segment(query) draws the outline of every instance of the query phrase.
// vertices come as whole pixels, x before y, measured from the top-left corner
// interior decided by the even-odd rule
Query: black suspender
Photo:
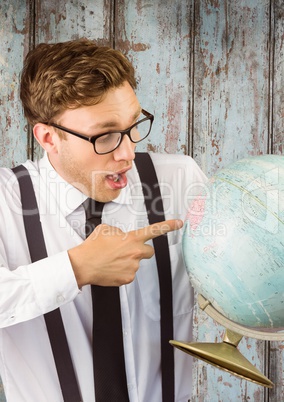
[[[69,402],[81,402],[81,398],[76,379],[65,332],[59,307],[58,308],[44,315],[46,325],[55,362],[64,401]],[[24,223],[29,250],[32,262],[45,258],[47,254],[38,209],[34,191],[30,176],[26,168],[22,165],[12,169],[16,175],[19,182],[22,205]]]
[[[174,349],[169,345],[169,340],[174,339],[173,330],[172,287],[171,269],[167,235],[153,239],[158,270],[160,290],[161,318],[161,355],[162,377],[162,388],[163,402],[174,402]],[[63,396],[65,402],[80,402],[81,398],[76,379],[65,333],[60,310],[58,309],[44,315],[47,327],[59,379]],[[24,224],[32,262],[47,257],[46,249],[43,235],[34,191],[28,171],[22,164],[13,170],[17,177],[19,182],[22,201]],[[150,224],[165,220],[162,200],[158,183],[154,167],[150,156],[146,153],[137,153],[135,161],[140,177],[143,189],[144,196],[146,195],[144,191],[146,185],[150,188],[152,197],[145,197],[145,202]]]
[[[161,355],[162,377],[162,390],[163,402],[174,402],[174,353],[173,349],[169,343],[169,340],[174,339],[173,334],[173,317],[172,294],[172,283],[171,268],[167,235],[153,239],[158,272],[160,291],[161,330]],[[143,190],[146,207],[150,224],[165,220],[163,204],[159,186],[152,160],[148,153],[136,153],[135,163],[138,170]],[[147,195],[144,187],[147,186]],[[149,198],[149,188],[151,196]]]

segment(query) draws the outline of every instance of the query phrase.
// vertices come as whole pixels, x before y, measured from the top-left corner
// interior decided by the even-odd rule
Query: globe
[[[284,327],[284,157],[275,155],[262,155],[242,159],[218,171],[200,190],[200,194],[191,202],[185,222],[182,243],[184,260],[190,281],[197,292],[207,299],[217,311],[230,320],[240,325],[261,330],[282,331]]]

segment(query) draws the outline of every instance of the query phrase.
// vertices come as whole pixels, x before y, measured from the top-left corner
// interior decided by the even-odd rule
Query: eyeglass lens
[[[111,133],[100,136],[95,139],[94,145],[96,152],[102,154],[110,152],[116,148],[120,144],[122,134],[119,132],[117,133]],[[131,129],[130,133],[130,137],[133,142],[139,142],[148,136],[151,126],[151,119],[146,119],[148,120],[141,121]],[[141,117],[144,118],[143,114]]]

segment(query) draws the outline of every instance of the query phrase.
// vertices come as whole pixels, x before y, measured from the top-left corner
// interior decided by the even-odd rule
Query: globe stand
[[[209,301],[205,299],[202,295],[198,295],[198,301],[200,308],[220,324],[226,328],[226,332],[222,343],[208,343],[186,342],[171,340],[170,344],[186,353],[191,355],[234,375],[258,384],[265,387],[273,388],[273,383],[245,358],[237,348],[238,345],[243,336],[251,337],[264,340],[274,340],[279,341],[284,339],[284,332],[276,332],[260,331],[242,326],[226,318],[213,307]]]

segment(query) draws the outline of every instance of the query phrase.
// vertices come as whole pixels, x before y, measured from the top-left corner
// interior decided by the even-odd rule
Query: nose
[[[128,136],[124,134],[124,136],[121,143],[118,148],[113,151],[113,156],[116,161],[125,160],[129,161],[134,160],[135,156],[135,152],[136,144],[132,142]]]

